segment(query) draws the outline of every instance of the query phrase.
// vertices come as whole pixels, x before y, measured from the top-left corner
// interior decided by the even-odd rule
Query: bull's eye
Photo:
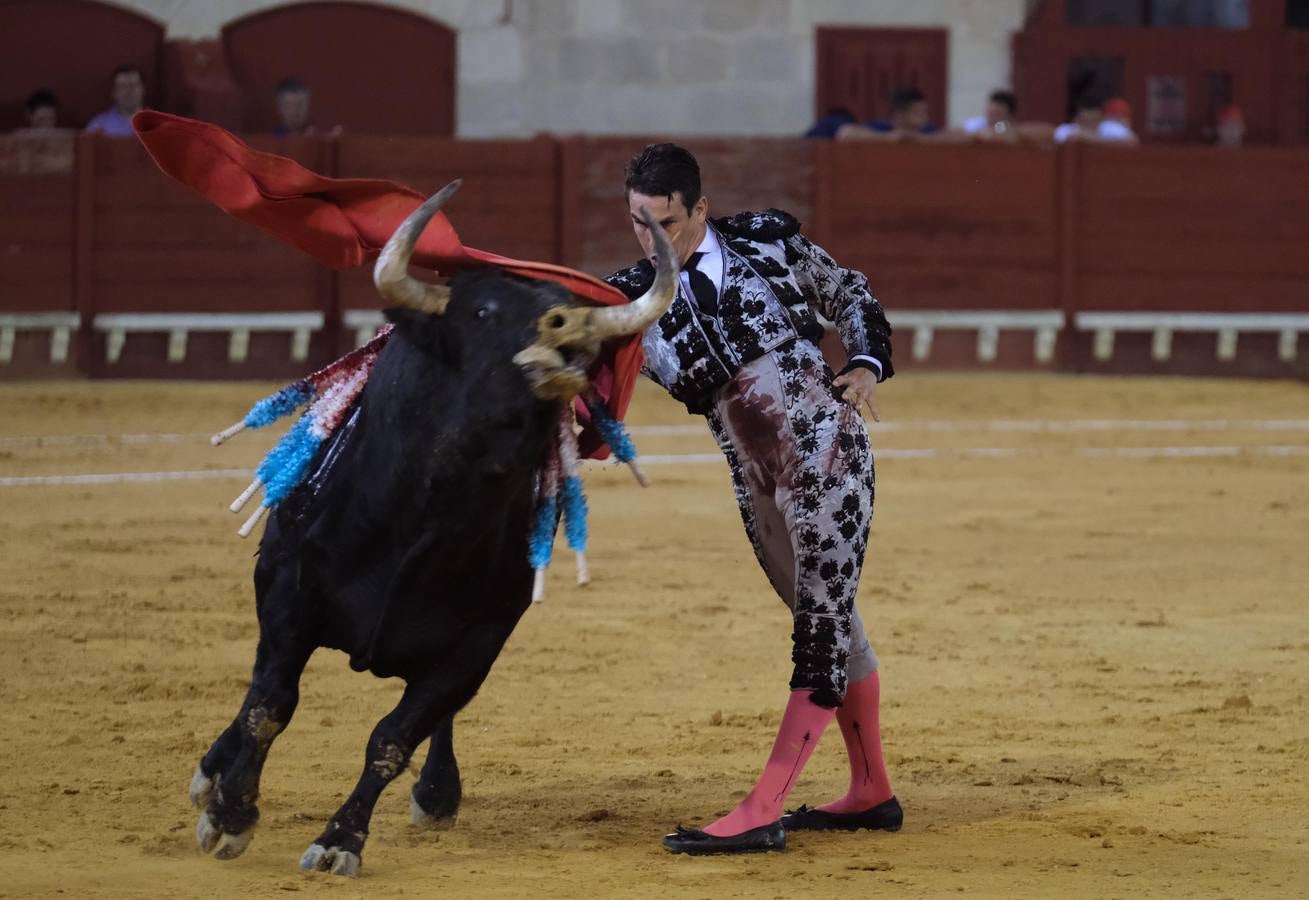
[[[477,319],[484,319],[490,316],[492,312],[491,308],[488,306],[482,306],[477,309],[475,315]]]

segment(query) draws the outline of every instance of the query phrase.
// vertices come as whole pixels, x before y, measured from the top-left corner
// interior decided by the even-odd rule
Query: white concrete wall
[[[512,17],[504,23],[505,0],[391,0],[391,4],[429,15],[459,31],[458,134],[468,137],[517,136],[541,132],[789,135],[804,131],[814,116],[814,26],[946,27],[950,30],[949,119],[956,123],[980,111],[987,93],[1010,80],[1010,35],[1021,28],[1031,0],[512,0]],[[117,0],[164,22],[173,37],[215,36],[225,21],[281,3],[265,0]]]

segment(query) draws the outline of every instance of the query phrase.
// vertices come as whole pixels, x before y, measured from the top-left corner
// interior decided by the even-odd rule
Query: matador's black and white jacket
[[[868,356],[877,361],[880,381],[891,377],[891,328],[863,273],[841,267],[824,251],[800,234],[800,222],[784,211],[772,209],[761,212],[748,212],[709,221],[722,247],[726,270],[716,315],[706,315],[679,290],[668,311],[644,334],[645,373],[696,414],[708,411],[713,393],[733,378],[742,364],[798,339],[818,343],[824,331],[816,313],[834,322],[849,356]],[[605,280],[633,299],[645,293],[654,281],[654,268],[647,259],[611,275]]]

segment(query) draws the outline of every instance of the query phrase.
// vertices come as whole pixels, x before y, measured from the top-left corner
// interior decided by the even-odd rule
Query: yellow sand
[[[253,658],[252,551],[224,507],[244,484],[238,479],[90,486],[0,487],[0,897],[259,897],[299,891],[338,897],[941,897],[1289,897],[1309,894],[1309,723],[1309,429],[1286,425],[1027,431],[966,424],[989,419],[1309,419],[1309,390],[1302,384],[959,375],[900,377],[880,390],[886,428],[873,433],[878,449],[937,449],[936,458],[880,460],[873,543],[859,602],[883,664],[884,727],[893,782],[907,812],[900,834],[794,835],[785,854],[707,860],[668,856],[657,839],[675,823],[699,824],[730,807],[750,784],[769,747],[789,676],[788,620],[748,551],[722,464],[652,466],[653,487],[641,492],[620,469],[590,473],[593,585],[573,588],[567,551],[559,553],[545,604],[529,611],[480,695],[456,722],[467,797],[457,829],[437,835],[408,825],[408,774],[381,798],[358,880],[299,873],[294,863],[356,780],[368,731],[397,699],[400,685],[349,672],[344,656],[323,651],[306,671],[298,714],[269,757],[256,839],[242,859],[224,864],[197,853],[185,789],[199,757],[238,708]],[[253,465],[273,435],[245,435],[217,451],[195,436],[234,421],[266,385],[48,384],[0,385],[0,476],[231,468]],[[845,757],[835,730],[827,735],[793,795],[793,803],[825,801],[845,788]],[[1297,446],[1301,454],[1181,458],[1085,457],[1078,447]],[[644,386],[631,417],[635,424],[696,424]],[[712,453],[707,435],[638,436],[644,454]],[[34,444],[14,435],[107,434],[111,440]],[[960,454],[970,448],[1022,448],[1024,455],[980,458]],[[175,441],[123,442],[118,434],[176,432]]]

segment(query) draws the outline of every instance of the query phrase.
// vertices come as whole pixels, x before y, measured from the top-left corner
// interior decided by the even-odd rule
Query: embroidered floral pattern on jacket
[[[874,356],[882,365],[883,378],[891,377],[891,327],[861,272],[839,267],[826,253],[799,234],[799,223],[786,212],[770,210],[759,213],[745,213],[713,221],[727,261],[726,279],[721,289],[718,317],[701,316],[680,293],[656,328],[648,329],[643,344],[646,356],[645,373],[695,413],[706,412],[711,394],[732,378],[740,364],[795,338],[817,343],[824,333],[815,311],[836,324],[848,353]],[[645,292],[653,281],[653,266],[646,260],[610,276],[607,281],[634,298]]]

